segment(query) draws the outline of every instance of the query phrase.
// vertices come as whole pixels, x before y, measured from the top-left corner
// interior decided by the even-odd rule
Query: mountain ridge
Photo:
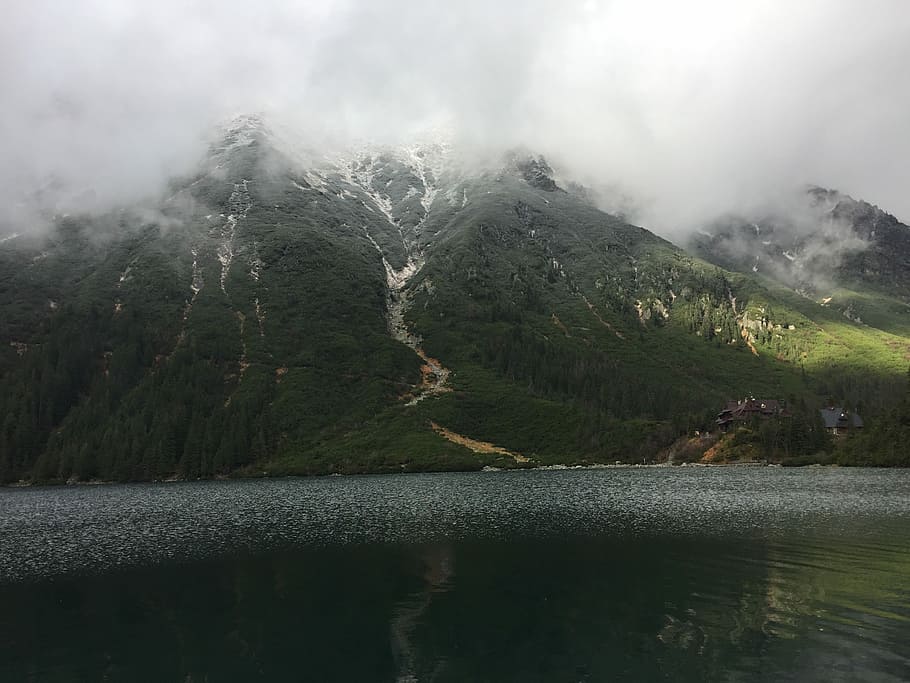
[[[64,218],[47,237],[0,244],[0,288],[7,293],[0,332],[12,344],[0,354],[4,423],[0,427],[0,480],[143,479],[231,474],[389,471],[625,461],[651,458],[678,435],[710,425],[715,406],[747,391],[814,402],[829,392],[877,409],[876,400],[900,390],[910,347],[902,336],[830,315],[825,308],[758,278],[719,269],[645,230],[602,212],[576,193],[561,190],[543,157],[516,151],[499,166],[471,172],[442,141],[396,149],[362,149],[328,159],[286,147],[254,116],[229,127],[196,173],[173,183],[164,202],[143,221],[127,214]],[[469,446],[480,442],[492,447],[479,453]]]

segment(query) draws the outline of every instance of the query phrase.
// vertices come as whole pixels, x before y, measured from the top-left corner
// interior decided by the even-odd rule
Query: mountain
[[[771,280],[719,267],[590,204],[582,192],[562,190],[544,158],[519,150],[485,166],[468,163],[441,137],[394,150],[370,147],[318,154],[255,117],[240,117],[225,129],[195,172],[174,182],[160,202],[95,216],[53,216],[47,230],[26,226],[0,243],[0,480],[132,480],[248,474],[408,471],[648,460],[679,436],[709,426],[726,399],[750,394],[785,398],[803,407],[830,395],[880,412],[902,387],[910,346],[898,323],[870,328]],[[894,293],[869,300],[886,309]]]
[[[786,212],[774,211],[752,218],[733,216],[722,219],[693,236],[689,247],[696,255],[730,270],[754,274],[786,287],[857,322],[904,335],[910,334],[910,228],[878,207],[832,190],[812,186],[791,204]]]

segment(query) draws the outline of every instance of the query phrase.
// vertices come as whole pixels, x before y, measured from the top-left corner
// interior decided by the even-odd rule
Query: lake
[[[0,489],[0,681],[596,681],[619,680],[820,681],[898,681],[910,679],[910,471],[815,468],[613,468],[609,469],[375,476],[14,489]]]

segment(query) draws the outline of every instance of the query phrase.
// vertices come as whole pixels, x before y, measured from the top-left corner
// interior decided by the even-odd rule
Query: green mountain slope
[[[0,480],[143,479],[249,473],[313,473],[467,468],[555,463],[640,461],[689,430],[706,427],[723,400],[748,394],[811,399],[830,394],[875,408],[902,387],[910,347],[894,330],[869,328],[768,281],[722,270],[557,188],[543,160],[517,153],[498,168],[467,172],[444,143],[325,157],[284,146],[257,119],[243,119],[230,128],[195,174],[177,182],[154,212],[127,211],[102,217],[60,217],[42,237],[30,232],[0,243]]]
[[[754,222],[734,217],[719,221],[691,241],[693,252],[721,266],[752,275],[792,309],[817,322],[820,330],[810,346],[817,374],[825,378],[816,388],[834,402],[857,408],[869,418],[864,430],[837,444],[837,459],[843,463],[910,465],[910,456],[901,445],[908,424],[906,399],[898,381],[885,379],[889,372],[895,379],[901,362],[906,363],[905,340],[910,333],[910,228],[873,205],[830,190],[814,187],[795,202],[790,215],[774,212]],[[882,351],[883,347],[900,352],[897,357]]]

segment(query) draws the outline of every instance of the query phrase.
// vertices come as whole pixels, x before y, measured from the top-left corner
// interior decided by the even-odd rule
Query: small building
[[[835,436],[842,436],[848,433],[852,429],[861,429],[864,425],[862,418],[856,413],[847,411],[840,407],[835,407],[831,406],[820,410],[825,426],[826,431]]]
[[[727,431],[730,425],[735,422],[747,422],[757,419],[768,419],[774,417],[789,417],[790,413],[786,409],[782,401],[771,399],[756,399],[751,397],[744,400],[734,401],[729,401],[725,407],[717,416],[716,423],[721,431]]]

